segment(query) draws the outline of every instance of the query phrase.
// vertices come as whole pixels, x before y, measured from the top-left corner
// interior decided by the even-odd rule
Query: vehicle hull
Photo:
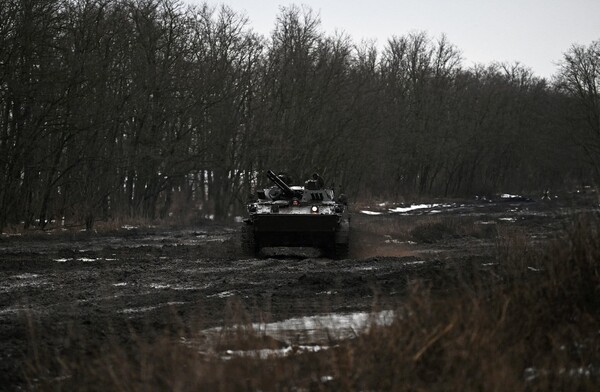
[[[333,233],[338,230],[341,221],[341,217],[337,215],[299,214],[266,214],[262,215],[255,215],[252,220],[255,233],[266,233],[270,232],[281,233],[319,233],[317,234]]]

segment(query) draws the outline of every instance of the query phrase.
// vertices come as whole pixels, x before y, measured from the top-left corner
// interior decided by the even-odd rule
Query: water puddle
[[[236,325],[227,328],[217,327],[203,330],[197,339],[180,338],[180,343],[197,350],[204,354],[215,356],[223,360],[228,360],[238,357],[248,357],[258,359],[278,358],[294,355],[317,352],[329,349],[331,344],[337,341],[354,338],[367,331],[373,325],[379,326],[390,325],[393,321],[395,316],[394,312],[389,310],[375,313],[362,312],[350,313],[335,313],[294,318],[270,323],[255,323],[248,325]],[[216,345],[226,343],[228,334],[235,340],[237,336],[254,336],[269,342],[277,347],[259,347],[252,349],[226,349],[219,352],[215,352]],[[323,292],[322,294],[331,294],[331,292]]]
[[[368,331],[369,327],[374,325],[379,326],[391,325],[395,317],[395,313],[389,310],[373,313],[367,312],[345,313],[334,313],[293,318],[276,322],[266,323],[254,323],[250,325],[237,325],[231,328],[214,327],[201,332],[209,341],[217,338],[224,333],[234,331],[249,331],[261,336],[267,336],[290,345],[306,345],[327,344],[333,341],[343,340],[353,338],[364,332]]]

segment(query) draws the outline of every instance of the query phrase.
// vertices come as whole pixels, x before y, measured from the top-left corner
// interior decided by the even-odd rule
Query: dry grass
[[[270,359],[236,358],[226,361],[177,342],[170,333],[150,340],[133,335],[129,345],[114,344],[89,352],[83,348],[70,356],[58,356],[40,351],[34,338],[27,377],[35,388],[43,390],[210,390],[225,391],[248,390],[483,390],[513,391],[522,390],[598,390],[600,383],[600,235],[598,218],[577,221],[565,237],[542,249],[530,247],[523,232],[501,230],[498,236],[498,266],[494,285],[475,276],[463,281],[460,288],[441,295],[415,281],[390,326],[372,326],[368,332],[352,340],[338,343],[327,351]],[[268,340],[246,328],[223,335],[218,347],[275,347],[280,343]],[[230,310],[231,324],[248,324],[249,320],[240,306],[233,303]],[[178,336],[186,336],[189,342],[199,338],[183,326]],[[41,377],[52,373],[61,378]],[[448,224],[457,233],[461,229]],[[405,229],[399,226],[396,235]]]

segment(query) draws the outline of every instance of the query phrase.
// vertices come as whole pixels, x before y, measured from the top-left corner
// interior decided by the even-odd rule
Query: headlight
[[[318,213],[319,210],[318,206],[314,205],[311,208],[311,212],[314,213]]]

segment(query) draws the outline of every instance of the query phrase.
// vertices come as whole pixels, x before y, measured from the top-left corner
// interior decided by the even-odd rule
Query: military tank
[[[247,206],[248,217],[244,220],[245,224],[243,241],[246,249],[252,255],[260,255],[261,248],[268,247],[316,247],[322,249],[326,257],[341,258],[348,256],[349,242],[350,220],[348,213],[347,200],[343,194],[336,200],[333,189],[325,187],[324,182],[320,176],[316,174],[302,186],[294,186],[284,181],[285,177],[276,175],[273,171],[269,170],[266,175],[274,183],[272,187],[258,190],[253,201],[249,202]]]

